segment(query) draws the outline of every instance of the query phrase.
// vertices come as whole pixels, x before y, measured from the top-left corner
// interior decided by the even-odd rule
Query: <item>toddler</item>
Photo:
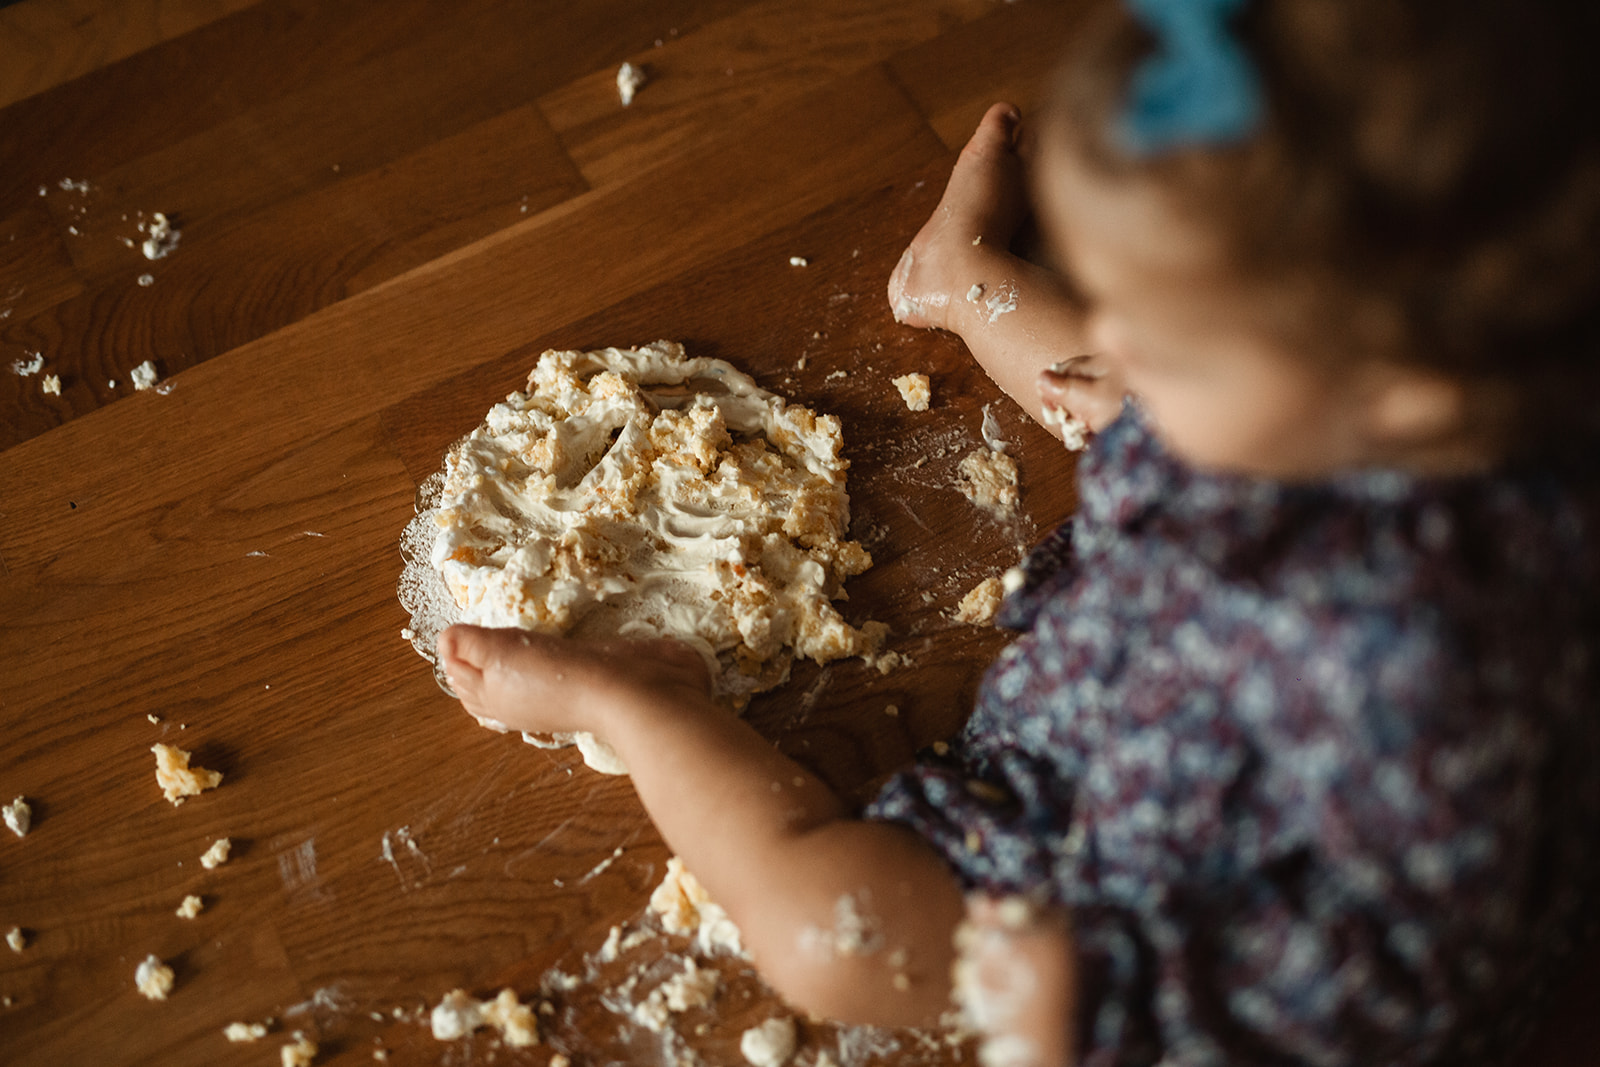
[[[1600,23],[1590,5],[1468,0],[1085,0],[1084,20],[1044,118],[1020,147],[1021,116],[1006,104],[991,108],[957,163],[943,200],[889,280],[890,305],[902,323],[957,331],[995,381],[1036,417],[1064,410],[1094,434],[1078,471],[1081,511],[1026,558],[1000,621],[1022,632],[990,671],[958,742],[894,778],[861,817],[742,722],[713,707],[699,656],[669,641],[591,643],[455,626],[440,638],[441,659],[469,711],[528,731],[592,731],[616,748],[664,838],[740,925],[764,975],[795,1006],[847,1021],[925,1025],[948,1008],[956,956],[993,1063],[1110,1065],[1479,1064],[1507,1058],[1583,930],[1600,852],[1600,688],[1594,644],[1600,577],[1600,490],[1594,474],[1600,362],[1600,86],[1588,53]],[[1060,272],[1011,254],[1032,179],[1033,208]],[[853,938],[817,938],[845,911],[864,917]]]

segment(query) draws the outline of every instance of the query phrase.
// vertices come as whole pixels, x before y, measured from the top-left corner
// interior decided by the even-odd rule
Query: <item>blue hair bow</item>
[[[1183,146],[1225,144],[1245,140],[1259,129],[1264,110],[1259,77],[1243,47],[1230,35],[1228,21],[1247,0],[1126,0],[1131,10],[1156,36],[1160,49],[1134,71],[1119,132],[1126,147],[1138,156],[1150,156]]]

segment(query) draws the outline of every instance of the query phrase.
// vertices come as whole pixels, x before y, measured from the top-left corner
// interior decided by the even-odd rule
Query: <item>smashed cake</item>
[[[724,360],[687,356],[681,345],[663,341],[633,349],[544,352],[525,387],[491,409],[483,425],[448,450],[443,470],[426,484],[402,545],[408,562],[400,599],[413,614],[411,641],[431,661],[438,632],[454,621],[581,636],[676,637],[698,649],[710,665],[718,694],[736,704],[783,681],[796,655],[822,663],[849,656],[874,657],[887,629],[879,623],[850,626],[833,607],[846,579],[870,567],[870,554],[848,536],[849,502],[840,421],[766,391]]]

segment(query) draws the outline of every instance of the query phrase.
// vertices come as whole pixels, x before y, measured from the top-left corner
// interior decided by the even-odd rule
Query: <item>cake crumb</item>
[[[498,1031],[507,1045],[520,1048],[534,1045],[538,1039],[537,1027],[532,1008],[520,1002],[514,990],[508,987],[501,990],[494,1001],[489,1002],[483,1009],[483,1021]]]
[[[224,1030],[224,1034],[227,1040],[234,1043],[253,1043],[265,1037],[268,1032],[268,1027],[264,1024],[259,1022],[253,1023],[235,1022],[229,1024]]]
[[[178,917],[191,920],[197,917],[203,909],[203,900],[199,895],[190,894],[185,897],[175,913]]]
[[[19,795],[11,802],[0,809],[5,825],[19,838],[26,836],[31,829],[32,817],[32,807],[26,800],[24,796]]]
[[[1004,585],[999,577],[989,577],[967,593],[960,602],[953,616],[956,622],[977,625],[990,623],[994,620],[1004,596]]]
[[[14,374],[20,377],[29,377],[42,371],[45,360],[41,352],[33,352],[27,360],[20,359],[14,360],[11,364],[11,369]]]
[[[221,838],[216,840],[200,858],[201,866],[208,870],[214,869],[227,861],[231,851],[231,838]]]
[[[484,1024],[483,1004],[459,988],[449,991],[432,1010],[430,1017],[430,1028],[435,1040],[449,1041],[469,1035]]]
[[[150,954],[138,965],[135,975],[136,989],[148,999],[165,1001],[174,984],[174,973],[171,967],[165,964],[155,954]]]
[[[319,1050],[318,1045],[301,1031],[295,1031],[292,1035],[292,1043],[280,1047],[280,1057],[281,1067],[311,1067]]]
[[[162,212],[154,212],[147,232],[148,236],[142,245],[142,253],[149,261],[163,258],[176,248],[181,237],[181,231],[172,227],[169,219]]]
[[[794,1054],[796,1042],[796,1030],[793,1017],[774,1017],[743,1032],[740,1041],[740,1050],[745,1059],[754,1067],[782,1067]]]
[[[1045,425],[1057,429],[1065,447],[1071,451],[1081,451],[1086,448],[1091,431],[1087,423],[1057,406],[1048,405],[1043,408],[1042,418]]]
[[[27,934],[19,927],[14,927],[6,934],[6,942],[13,951],[20,954],[27,946]]]
[[[727,954],[740,957],[744,956],[741,932],[722,907],[711,900],[709,894],[692,873],[686,870],[681,859],[674,855],[668,859],[666,875],[650,896],[649,909],[668,933],[685,935],[693,938],[699,951],[706,955]]]
[[[190,767],[191,753],[174,746],[159,743],[151,747],[157,762],[156,777],[165,797],[175,806],[181,805],[184,798],[198,795],[204,790],[217,787],[223,777],[222,773],[198,767]]]
[[[789,256],[789,264],[793,267],[797,267],[801,268],[809,266],[809,259],[803,256]]]
[[[985,447],[972,452],[960,462],[959,469],[962,479],[959,486],[963,494],[971,501],[999,519],[1014,518],[1018,499],[1018,473],[1015,461],[1004,453]]]
[[[921,373],[912,373],[893,379],[893,383],[901,395],[908,409],[919,412],[928,410],[931,397],[931,386],[929,377]]]
[[[644,86],[648,80],[648,75],[641,66],[637,66],[625,61],[618,70],[616,77],[616,83],[621,104],[625,107],[630,106],[638,90]]]
[[[44,394],[57,396],[61,396],[61,380],[58,375],[51,374],[45,376],[42,381],[41,389]]]
[[[159,380],[159,374],[152,360],[147,360],[134,368],[131,375],[135,390],[142,391],[154,388]]]

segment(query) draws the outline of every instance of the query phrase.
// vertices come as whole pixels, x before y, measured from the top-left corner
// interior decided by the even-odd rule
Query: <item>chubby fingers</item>
[[[1092,355],[1081,355],[1057,363],[1039,373],[1036,383],[1041,403],[1047,414],[1052,408],[1065,412],[1091,432],[1100,432],[1119,415],[1122,409],[1124,394],[1119,376],[1110,372],[1102,359]]]
[[[455,625],[441,633],[437,645],[440,664],[465,709],[490,728],[556,732],[590,729],[593,724],[580,720],[598,706],[621,699],[670,695],[689,698],[708,696],[709,674],[702,656],[683,642],[667,639],[588,641],[517,630]]]
[[[490,653],[489,643],[485,636],[489,632],[480,627],[457,624],[440,633],[437,643],[438,661],[458,694],[465,688],[471,690],[481,683],[484,665]]]

